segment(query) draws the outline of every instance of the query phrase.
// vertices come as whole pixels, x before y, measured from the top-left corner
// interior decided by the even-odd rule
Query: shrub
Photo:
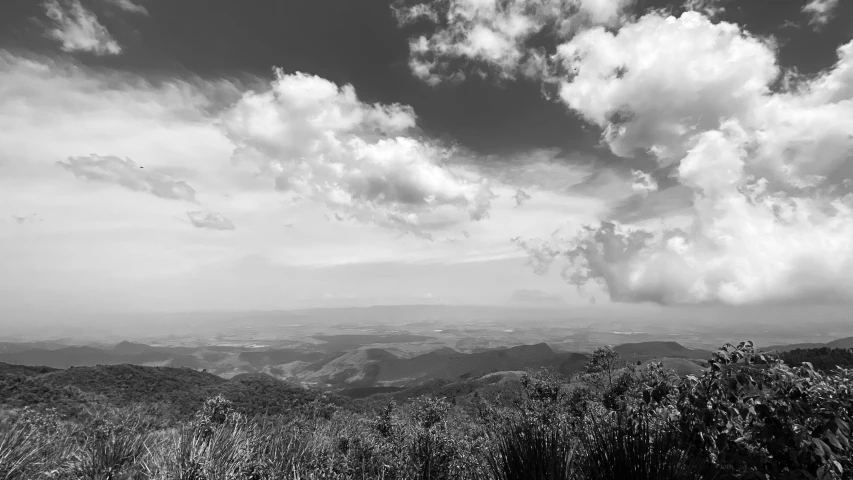
[[[43,475],[52,474],[58,471],[70,444],[68,435],[51,413],[39,413],[25,409],[6,419],[0,427],[0,480],[30,480]]]
[[[93,418],[91,422],[74,431],[76,447],[72,456],[72,464],[71,469],[76,478],[88,480],[120,480],[137,478],[141,470],[141,460],[145,451],[145,442],[148,436],[139,418],[117,412],[112,415],[104,414]]]
[[[619,413],[590,422],[585,434],[580,437],[580,453],[577,458],[575,467],[583,480],[619,480],[623,479],[642,480],[691,480],[704,478],[705,462],[699,453],[689,448],[683,448],[682,438],[679,431],[667,423],[659,423],[644,414],[632,418]]]
[[[491,476],[496,480],[567,480],[571,478],[571,466],[574,449],[570,431],[564,426],[550,427],[546,424],[523,420],[512,423],[501,431],[493,440],[494,446],[492,450],[486,453],[486,460]]]
[[[853,413],[853,370],[840,369],[831,374],[821,374],[807,364],[792,369],[772,354],[757,354],[751,342],[742,342],[736,346],[728,344],[715,353],[709,363],[711,368],[701,378],[689,377],[679,385],[675,405],[681,427],[695,446],[708,452],[710,459],[723,470],[738,475],[744,472],[761,477],[768,475],[772,478],[849,478],[853,467],[853,451],[850,444],[850,424]]]

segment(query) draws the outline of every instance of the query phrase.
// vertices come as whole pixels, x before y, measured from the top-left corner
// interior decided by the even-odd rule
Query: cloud
[[[710,18],[716,18],[721,16],[725,11],[725,4],[732,0],[686,0],[682,6],[688,11],[697,11]]]
[[[44,219],[39,218],[38,214],[31,214],[27,215],[12,215],[12,219],[18,224],[24,224],[29,223],[42,222]]]
[[[90,155],[86,156],[70,157],[64,162],[58,162],[58,165],[72,173],[78,177],[86,180],[117,185],[133,191],[148,193],[164,199],[181,200],[192,202],[196,202],[196,191],[184,181],[172,178],[168,175],[158,172],[153,169],[138,165],[130,159],[111,156]]]
[[[692,198],[681,221],[660,228],[604,222],[567,236],[515,241],[526,252],[535,271],[542,274],[559,265],[564,279],[575,287],[602,284],[613,301],[626,302],[752,304],[815,300],[853,300],[853,280],[847,272],[853,267],[853,182],[847,181],[853,172],[853,41],[839,48],[837,65],[811,79],[795,79],[780,90],[771,88],[783,72],[776,62],[776,46],[726,22],[714,23],[698,12],[687,12],[678,17],[651,13],[614,31],[592,27],[558,47],[558,55],[568,73],[562,82],[560,100],[603,131],[603,140],[615,154],[630,161],[649,155],[672,171],[672,177]],[[634,169],[634,191],[652,193],[657,189],[648,173]],[[624,220],[637,216],[620,212]],[[662,42],[670,48],[656,48]]]
[[[546,59],[542,50],[530,46],[533,37],[543,32],[565,38],[581,27],[589,24],[615,26],[621,21],[625,9],[632,4],[634,0],[511,0],[507,1],[487,0],[441,0],[426,4],[419,4],[408,7],[393,6],[399,24],[405,25],[424,19],[438,24],[441,17],[447,20],[428,36],[421,36],[410,39],[410,68],[414,75],[429,84],[436,85],[442,82],[464,80],[467,69],[482,77],[492,72],[502,79],[512,79],[518,76],[536,77],[542,73]]]
[[[79,0],[46,0],[43,4],[47,17],[53,21],[53,27],[46,32],[47,36],[61,43],[62,50],[69,52],[88,52],[99,56],[110,55],[117,55],[122,52],[122,48],[109,32],[105,26],[100,23],[96,15],[81,4]]]
[[[655,179],[649,174],[640,170],[631,170],[632,178],[631,189],[635,192],[644,197],[650,193],[658,190],[658,185]]]
[[[523,205],[526,201],[532,198],[531,195],[526,192],[520,188],[518,188],[514,197],[516,202],[516,206],[519,207]]]
[[[214,212],[192,211],[188,211],[186,214],[191,224],[197,228],[226,231],[235,230],[234,224],[229,220],[220,214]]]
[[[649,14],[615,32],[599,28],[586,30],[558,47],[557,56],[569,74],[560,87],[560,99],[588,121],[602,128],[604,139],[614,154],[625,157],[649,151],[663,163],[669,163],[684,155],[690,139],[697,133],[718,125],[720,118],[746,114],[755,108],[769,90],[769,85],[779,73],[772,46],[765,41],[745,34],[737,25],[724,22],[713,23],[698,12],[686,12],[678,18]],[[665,49],[658,48],[660,42],[670,46]]]
[[[141,14],[146,16],[149,15],[147,8],[140,4],[136,3],[132,0],[103,0],[112,6],[122,10],[129,13]]]
[[[487,217],[493,195],[487,183],[460,165],[452,166],[453,151],[433,141],[417,136],[415,130],[416,116],[410,107],[397,104],[387,105],[362,103],[351,85],[340,87],[320,77],[299,73],[289,75],[277,69],[269,91],[247,93],[228,111],[223,114],[221,122],[224,133],[235,143],[234,159],[236,163],[252,165],[262,174],[273,179],[278,190],[322,203],[334,211],[363,223],[370,223],[426,237],[429,230],[471,220],[476,221]]]
[[[834,13],[839,4],[839,0],[809,0],[807,4],[802,8],[802,12],[809,16],[809,25],[813,27],[814,29],[819,30],[831,21],[834,15]]]

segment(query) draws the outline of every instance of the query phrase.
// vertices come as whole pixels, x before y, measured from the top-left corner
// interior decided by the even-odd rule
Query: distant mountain
[[[352,334],[330,335],[315,335],[312,337],[323,342],[322,347],[329,351],[338,351],[356,348],[367,345],[376,344],[389,344],[419,342],[424,342],[434,340],[434,337],[421,335],[416,335],[405,333],[399,333],[395,334]]]
[[[255,367],[262,367],[268,365],[272,365],[285,364],[298,361],[307,362],[314,362],[327,357],[327,354],[318,352],[307,352],[291,349],[278,349],[274,350],[255,351],[245,352],[240,352],[238,356],[239,360],[244,361]]]
[[[66,347],[68,345],[64,345],[50,342],[28,342],[24,343],[4,342],[0,342],[0,354],[5,353],[15,353],[29,350],[38,349],[53,350]]]
[[[823,343],[796,343],[798,344],[778,345],[774,345],[757,349],[760,351],[775,351],[781,353],[789,351],[796,349],[804,349],[821,348],[827,345]]]
[[[463,353],[447,348],[408,358],[401,358],[385,350],[376,348],[364,348],[342,354],[331,359],[317,362],[308,368],[308,372],[296,373],[304,380],[317,382],[340,388],[414,385],[428,380],[441,378],[452,379],[474,378],[491,373],[542,367],[551,367],[567,375],[582,371],[588,359],[587,355],[576,353],[557,353],[544,343],[471,353]]]
[[[824,345],[829,348],[853,348],[853,337],[848,337],[840,339],[830,342]]]
[[[853,337],[847,337],[824,343],[802,343],[783,345],[774,345],[762,348],[759,349],[762,351],[775,351],[779,353],[788,352],[797,349],[812,349],[825,347],[830,348],[853,348]]]
[[[712,352],[706,350],[696,349],[689,349],[676,342],[669,342],[653,341],[651,342],[628,343],[617,346],[613,348],[623,358],[630,361],[645,361],[652,358],[659,357],[683,358],[703,360],[711,359]]]
[[[173,353],[169,351],[153,347],[146,349],[139,348],[138,344],[130,344],[130,346],[121,346],[118,350],[114,349],[107,350],[88,346],[59,348],[54,350],[34,349],[10,353],[0,353],[0,362],[23,365],[43,365],[58,368],[67,368],[75,366],[114,365],[123,364],[168,363],[173,366],[185,366],[198,369],[202,366],[198,359],[190,355]]]

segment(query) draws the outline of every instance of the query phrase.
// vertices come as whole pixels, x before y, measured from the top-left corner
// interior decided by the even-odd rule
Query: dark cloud
[[[516,206],[519,207],[523,205],[526,201],[532,198],[530,194],[529,194],[520,188],[518,188],[514,197],[516,202]]]
[[[130,159],[111,156],[90,155],[86,156],[70,157],[66,162],[58,162],[58,165],[77,176],[86,180],[119,185],[133,191],[147,193],[161,198],[173,200],[196,201],[196,191],[188,184],[182,180],[175,179],[168,175],[138,165]]]

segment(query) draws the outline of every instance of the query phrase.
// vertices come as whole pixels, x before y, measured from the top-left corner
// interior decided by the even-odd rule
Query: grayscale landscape
[[[0,4],[0,480],[852,480],[853,461],[853,0],[3,0]]]

